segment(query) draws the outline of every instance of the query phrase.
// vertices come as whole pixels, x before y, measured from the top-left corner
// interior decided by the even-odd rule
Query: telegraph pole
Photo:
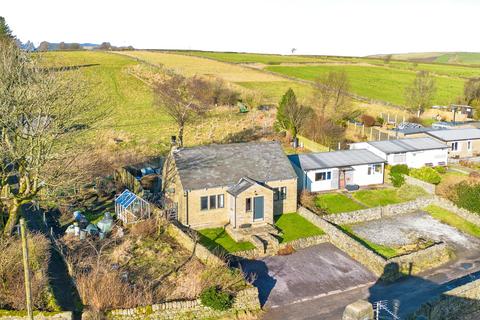
[[[24,218],[20,218],[20,224],[22,243],[23,260],[24,268],[25,285],[26,299],[26,304],[28,315],[28,320],[34,320],[33,315],[32,306],[31,287],[29,261],[28,252],[27,235]]]

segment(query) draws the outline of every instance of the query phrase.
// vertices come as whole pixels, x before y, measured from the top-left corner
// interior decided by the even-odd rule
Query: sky
[[[4,16],[13,32],[24,42],[31,39],[37,46],[40,41],[58,42],[99,43],[106,41],[118,46],[132,45],[136,48],[212,50],[287,54],[295,47],[298,54],[361,56],[373,54],[392,53],[451,51],[480,52],[480,42],[478,38],[478,19],[480,12],[480,1],[475,0],[273,0],[97,0],[0,0],[0,16]]]

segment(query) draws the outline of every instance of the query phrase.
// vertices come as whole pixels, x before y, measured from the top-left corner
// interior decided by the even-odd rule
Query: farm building
[[[280,144],[276,142],[254,142],[217,145],[212,145],[178,149],[172,152],[176,174],[172,181],[173,188],[165,196],[177,206],[177,219],[183,224],[197,229],[223,226],[228,226],[228,230],[251,227],[259,227],[273,224],[274,215],[296,211],[297,207],[297,177]]]
[[[299,190],[306,190],[310,192],[317,192],[340,189],[350,186],[360,186],[384,184],[384,165],[386,161],[368,150],[345,150],[341,151],[326,152],[292,155],[288,157],[293,165],[298,177],[298,186]]]
[[[474,157],[480,155],[480,129],[468,128],[464,129],[450,129],[431,131],[426,133],[440,142],[445,143],[450,147],[449,156],[453,158],[465,158]]]
[[[367,149],[383,159],[390,165],[406,164],[411,168],[419,168],[425,166],[443,166],[447,165],[448,153],[449,146],[445,143],[429,137],[421,137],[417,138],[412,138],[392,140],[375,141],[354,143],[350,145],[350,149]]]

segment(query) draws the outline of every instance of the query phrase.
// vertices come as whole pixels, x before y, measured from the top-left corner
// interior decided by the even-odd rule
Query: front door
[[[340,170],[339,179],[339,188],[341,189],[345,187],[345,172],[344,170]]]
[[[258,196],[260,197],[254,197],[254,221],[259,220],[263,220],[264,218],[264,197],[262,196]]]

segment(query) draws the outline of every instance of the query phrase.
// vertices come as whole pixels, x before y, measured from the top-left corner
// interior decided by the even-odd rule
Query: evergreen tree
[[[14,39],[14,37],[4,17],[0,16],[0,38],[7,38]]]
[[[278,106],[275,126],[278,131],[290,131],[290,122],[287,113],[287,109],[293,106],[297,106],[297,101],[296,96],[293,90],[290,87],[283,96]]]

